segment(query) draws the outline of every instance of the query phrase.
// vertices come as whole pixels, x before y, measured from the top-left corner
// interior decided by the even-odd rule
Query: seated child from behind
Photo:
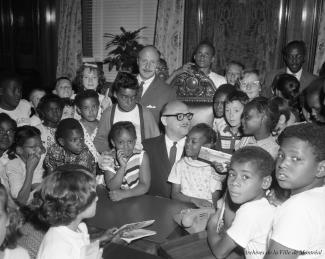
[[[256,97],[260,96],[261,89],[261,85],[260,74],[258,70],[254,69],[250,70],[244,70],[242,78],[240,81],[239,86],[240,86],[240,90],[246,93],[250,100],[254,99]]]
[[[216,150],[217,150],[231,154],[235,151],[235,145],[237,145],[242,137],[242,133],[240,128],[241,126],[241,118],[245,105],[248,101],[248,96],[243,92],[236,90],[229,94],[225,102],[225,119],[226,123],[221,127],[217,133]]]
[[[110,141],[113,147],[112,154],[114,158],[113,166],[109,169],[104,171],[105,182],[110,191],[109,194],[110,198],[114,201],[121,200],[130,197],[142,195],[149,191],[151,178],[149,159],[147,153],[143,150],[141,151],[135,150],[136,136],[136,131],[134,125],[128,121],[121,121],[114,124],[113,125],[109,135]]]
[[[22,99],[22,81],[17,75],[13,74],[5,74],[0,77],[0,113],[4,113],[8,114],[11,118],[15,120],[18,126],[30,125],[31,105],[27,100]]]
[[[81,118],[79,121],[83,129],[84,135],[85,143],[90,151],[94,157],[96,162],[98,161],[98,157],[99,155],[95,147],[93,142],[97,133],[99,121],[97,119],[99,108],[99,104],[98,93],[93,90],[86,90],[76,95],[75,100],[76,109]]]
[[[58,96],[54,94],[48,94],[41,98],[37,108],[38,113],[42,122],[41,124],[35,126],[41,131],[41,137],[43,144],[46,149],[55,143],[55,133],[58,125],[61,120],[64,105],[63,104],[62,99]]]
[[[90,245],[90,241],[87,227],[83,220],[95,216],[96,212],[96,206],[98,198],[96,192],[96,184],[94,176],[86,170],[78,169],[73,170],[57,171],[45,178],[38,193],[36,193],[32,202],[34,206],[34,210],[38,212],[40,220],[51,226],[45,235],[38,251],[37,259],[50,259],[54,258],[71,259],[79,259],[86,258],[86,247]],[[112,240],[113,232],[117,229],[109,229],[97,241],[102,242]],[[93,258],[101,258],[99,248],[95,253],[98,257]]]
[[[16,200],[22,204],[26,204],[33,189],[35,189],[42,180],[44,170],[42,166],[43,164],[45,149],[42,144],[40,131],[36,128],[32,126],[25,125],[17,128],[14,138],[14,144],[8,149],[8,156],[9,160],[6,165],[6,176],[8,177],[10,193]]]
[[[278,258],[325,258],[325,223],[324,219],[325,215],[325,189],[324,185],[325,167],[325,128],[311,123],[305,123],[294,125],[286,128],[279,137],[280,148],[276,164],[276,177],[281,188],[286,189],[291,191],[291,197],[282,204],[276,212],[272,226],[272,230],[269,243],[268,252],[265,258],[269,259]],[[286,251],[286,254],[280,257],[282,251]]]
[[[296,115],[298,116],[299,115],[294,113],[293,109],[289,106],[288,100],[278,96],[277,96],[272,98],[269,101],[271,104],[277,106],[279,111],[279,119],[277,124],[272,132],[272,135],[277,137],[287,126],[293,125],[296,121]]]
[[[279,147],[271,133],[274,129],[279,120],[279,114],[278,107],[270,102],[264,97],[257,97],[245,105],[243,114],[242,119],[242,127],[244,135],[249,137],[243,137],[240,142],[235,148],[236,150],[240,148],[248,145],[252,145],[261,147],[270,153],[275,160]]]
[[[27,251],[23,248],[17,245],[17,240],[20,235],[19,229],[23,222],[23,217],[20,212],[19,208],[14,202],[7,191],[5,187],[0,183],[0,216],[1,214],[0,221],[0,247],[1,245],[0,254],[0,258],[9,259],[29,259],[30,257]]]
[[[213,109],[214,113],[213,130],[216,132],[218,132],[221,126],[222,128],[225,123],[226,123],[224,117],[224,107],[225,101],[230,93],[234,91],[235,89],[236,88],[232,85],[228,84],[222,84],[216,91],[213,97]]]
[[[74,93],[71,80],[67,77],[60,77],[56,79],[55,89],[51,92],[56,95],[57,95],[62,99],[64,106],[62,115],[62,119],[68,118],[72,118],[74,117],[74,113],[75,111],[73,101]]]
[[[45,90],[38,88],[36,88],[32,90],[29,95],[29,100],[32,107],[32,111],[30,120],[30,124],[31,126],[35,126],[42,123],[37,112],[37,107],[41,98],[46,94]]]
[[[245,147],[236,151],[232,156],[230,165],[229,174],[227,181],[228,192],[232,202],[240,205],[230,226],[223,235],[217,233],[219,217],[218,213],[212,216],[208,223],[208,242],[211,249],[216,258],[226,258],[235,248],[240,247],[245,250],[245,258],[263,258],[267,249],[267,238],[270,231],[275,210],[274,206],[270,204],[266,198],[266,190],[270,187],[272,180],[271,174],[274,169],[274,161],[270,154],[261,148],[252,146],[250,147]]]
[[[201,123],[194,126],[190,131],[186,139],[185,146],[185,157],[182,158],[174,165],[168,178],[168,182],[172,183],[172,191],[171,195],[173,199],[176,199],[181,201],[193,203],[198,207],[212,207],[215,205],[221,194],[223,177],[216,172],[213,166],[205,162],[198,160],[198,156],[201,148],[203,146],[210,148],[212,147],[216,139],[216,135],[212,128],[206,124]]]
[[[57,128],[55,135],[56,142],[48,148],[44,163],[48,174],[56,170],[57,167],[67,164],[76,164],[81,165],[85,167],[94,174],[96,173],[96,168],[95,159],[84,142],[84,135],[82,127],[78,121],[72,118],[68,118],[60,121]]]

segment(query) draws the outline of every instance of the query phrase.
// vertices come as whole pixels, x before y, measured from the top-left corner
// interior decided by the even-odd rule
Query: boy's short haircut
[[[245,69],[242,74],[242,78],[243,77],[247,74],[252,74],[256,75],[259,79],[260,82],[261,80],[261,75],[259,70],[257,69]]]
[[[287,123],[288,119],[289,120],[291,115],[292,109],[289,105],[288,101],[281,97],[277,96],[275,96],[269,100],[271,106],[275,105],[276,106],[278,107],[279,113],[279,118],[282,115],[284,115]]]
[[[248,103],[249,99],[249,98],[246,93],[243,92],[238,90],[234,90],[236,91],[231,92],[228,96],[225,103],[230,103],[234,101],[238,101],[239,102],[243,105],[246,105]]]
[[[22,87],[23,82],[21,78],[18,74],[12,72],[8,72],[8,71],[6,72],[2,72],[0,75],[0,89],[5,87],[6,85],[7,87],[7,82],[12,81],[18,82]]]
[[[271,176],[275,168],[275,162],[272,156],[267,151],[260,147],[256,146],[246,146],[242,148],[235,151],[232,155],[231,160],[231,164],[236,163],[243,163],[250,162],[256,165],[256,168],[261,175],[261,176],[265,177],[266,176]]]
[[[325,160],[325,126],[321,126],[313,123],[300,123],[302,124],[294,125],[285,128],[285,130],[279,135],[278,140],[279,143],[281,147],[281,145],[286,139],[293,138],[299,139],[299,140],[307,142],[311,145],[314,150],[314,153],[318,162],[321,161]]]
[[[286,56],[288,53],[289,49],[294,48],[292,47],[297,47],[301,49],[303,51],[303,55],[306,55],[307,51],[306,45],[304,41],[301,41],[295,40],[293,41],[292,41],[286,44],[282,51],[283,56]]]
[[[112,85],[113,93],[118,93],[121,88],[128,89],[132,89],[138,91],[139,87],[138,81],[136,77],[132,74],[127,72],[119,72],[116,77]]]
[[[119,135],[122,130],[126,130],[127,131],[132,135],[133,135],[136,140],[136,131],[135,127],[132,122],[128,121],[120,121],[113,124],[108,136],[108,140],[110,144],[112,140],[113,140]]]
[[[275,103],[271,102],[266,98],[261,96],[255,98],[246,104],[244,108],[244,113],[251,109],[255,109],[260,113],[264,113],[266,117],[265,124],[266,122],[266,126],[270,131],[274,130],[274,129],[277,124],[279,120],[279,116],[280,116],[278,107]]]
[[[207,141],[205,144],[210,144],[208,143],[214,144],[216,142],[217,138],[216,132],[207,124],[205,123],[199,123],[192,127],[189,133],[189,134],[195,132],[202,132],[205,137]]]
[[[58,143],[58,141],[59,138],[64,138],[73,130],[78,130],[82,132],[83,132],[83,130],[81,124],[75,119],[71,118],[68,118],[61,120],[59,124],[55,133],[55,138]]]
[[[196,54],[200,46],[205,45],[209,47],[210,49],[211,47],[212,52],[212,56],[216,55],[215,54],[215,48],[213,44],[208,40],[204,40],[200,42],[197,46],[194,52],[194,56]]]
[[[38,212],[38,216],[41,221],[53,226],[67,225],[77,218],[77,216],[88,208],[96,198],[96,182],[94,177],[87,170],[79,169],[73,169],[69,170],[65,170],[55,171],[44,179],[38,192],[34,193],[34,198],[32,202],[32,207]]]
[[[325,78],[317,78],[308,85],[308,87],[303,90],[302,95],[304,98],[304,104],[307,105],[306,98],[309,96],[316,94],[319,96],[319,100],[320,102],[324,99],[324,95],[323,88],[325,82]]]
[[[0,123],[5,122],[9,122],[11,124],[12,128],[16,129],[17,127],[17,122],[11,118],[8,114],[4,113],[0,113]]]
[[[217,97],[220,95],[224,94],[224,95],[228,96],[228,95],[236,90],[236,87],[230,84],[223,84],[218,87],[218,88],[215,92],[214,96],[213,97],[213,102],[215,102]]]
[[[60,77],[56,79],[54,89],[58,86],[58,83],[62,80],[66,80],[70,82],[72,88],[72,81],[67,77],[63,76],[61,77]]]
[[[231,60],[226,66],[225,70],[226,72],[228,71],[230,66],[233,65],[235,65],[239,67],[243,70],[245,69],[245,66],[240,62],[235,60]]]
[[[75,105],[79,108],[80,108],[83,101],[89,98],[94,98],[99,105],[99,97],[98,93],[95,90],[89,89],[86,90],[81,92],[76,95],[75,100]]]

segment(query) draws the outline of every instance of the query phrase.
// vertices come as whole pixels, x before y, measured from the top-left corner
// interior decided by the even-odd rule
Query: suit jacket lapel
[[[152,101],[150,99],[152,95],[155,91],[156,86],[156,82],[158,79],[158,78],[156,75],[155,77],[151,83],[148,88],[143,95],[141,99],[141,102],[145,102],[148,101],[146,102],[150,101],[148,102]]]
[[[165,135],[161,135],[160,142],[160,146],[163,147],[163,150],[161,154],[161,159],[162,164],[168,165],[167,168],[170,173],[171,167],[170,162],[169,160],[167,148],[166,146]]]

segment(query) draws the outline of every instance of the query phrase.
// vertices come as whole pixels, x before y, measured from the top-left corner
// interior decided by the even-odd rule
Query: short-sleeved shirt
[[[276,142],[275,138],[274,137],[270,135],[269,137],[258,141],[252,136],[248,137],[243,137],[235,148],[237,150],[245,146],[258,146],[269,152],[274,159],[276,158],[278,154],[279,146]]]
[[[280,244],[291,249],[299,251],[304,251],[306,255],[299,255],[298,259],[321,258],[325,258],[325,187],[317,187],[292,196],[277,209],[272,227],[270,238]]]
[[[88,148],[90,152],[91,152],[95,159],[95,162],[99,161],[98,160],[99,154],[96,149],[93,142],[95,138],[96,134],[97,135],[98,128],[97,126],[92,134],[89,134],[87,130],[84,126],[80,120],[79,122],[83,129],[84,134],[84,138],[85,144]]]
[[[16,198],[24,183],[26,176],[26,166],[24,162],[21,158],[17,156],[17,157],[13,159],[8,161],[5,167],[7,177],[9,182],[9,187],[11,194],[14,198]],[[42,166],[43,164],[44,158],[44,154],[43,154],[37,166],[34,171],[32,182],[32,184],[36,183],[40,183],[42,182],[44,170]]]
[[[12,249],[6,248],[4,251],[4,255],[3,259],[30,259],[30,257],[27,251],[23,248],[19,246],[15,247],[17,248]]]
[[[90,172],[95,173],[96,166],[95,161],[95,159],[91,153],[86,145],[84,145],[83,149],[79,155],[71,153],[72,152],[67,151],[62,147],[59,144],[55,143],[50,147],[48,148],[44,163],[45,163],[46,168],[50,170],[51,171],[55,171],[56,167],[62,166],[66,164],[76,164],[81,165],[87,168]]]
[[[224,125],[220,126],[220,130],[217,135],[216,149],[223,152],[230,154],[232,154],[235,150],[235,146],[238,145],[242,137],[242,134],[238,131],[237,133],[233,133],[231,130],[229,125],[227,124],[222,124]]]
[[[208,75],[208,76],[213,82],[217,90],[217,87],[218,89],[220,85],[224,84],[228,83],[227,82],[224,76],[222,76],[216,73],[211,71]]]
[[[84,258],[82,255],[82,248],[90,244],[89,234],[85,223],[80,223],[77,231],[73,231],[66,226],[51,227],[45,235],[38,252],[37,259],[58,259],[56,258],[65,259],[79,259]]]
[[[43,144],[46,149],[52,145],[56,142],[55,137],[56,128],[52,128],[44,125],[45,124],[40,124],[36,126],[35,127],[39,129],[41,133],[41,139]]]
[[[224,177],[218,174],[211,165],[199,160],[194,160],[188,157],[184,157],[176,163],[174,165],[168,178],[168,182],[181,185],[181,193],[188,196],[207,200],[212,202],[212,194],[217,190],[221,190]]]
[[[127,162],[125,173],[123,178],[122,183],[120,188],[125,190],[127,189],[131,189],[137,186],[139,182],[140,171],[141,163],[142,165],[143,156],[145,151],[141,151],[140,153],[133,153]],[[119,167],[116,160],[115,161],[115,167],[114,171],[111,172],[116,173]]]
[[[17,126],[30,125],[31,106],[31,104],[27,101],[23,99],[21,99],[18,105],[15,109],[10,111],[0,108],[0,113],[5,113],[9,115],[12,119],[16,121],[17,125]]]
[[[231,226],[227,231],[228,236],[237,244],[242,247],[245,251],[245,259],[261,259],[264,257],[267,250],[267,246],[268,236],[270,232],[276,208],[267,201],[266,197],[261,199],[245,203],[237,210],[234,220]]]

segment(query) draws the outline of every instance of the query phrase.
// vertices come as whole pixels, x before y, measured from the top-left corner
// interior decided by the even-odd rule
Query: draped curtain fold
[[[325,61],[325,4],[323,4],[320,21],[318,35],[316,50],[314,68],[314,74],[317,74],[317,76],[322,65]]]
[[[77,69],[79,68],[82,63],[82,32],[81,9],[81,0],[59,0],[59,10],[58,14],[59,18],[58,31],[58,58],[56,74],[57,77],[66,76],[72,79],[75,77]]]
[[[275,67],[274,58],[276,51],[278,28],[280,0],[205,0],[201,2],[201,10],[197,7],[198,2],[194,0],[189,0],[187,4],[185,12],[187,18],[185,28],[186,50],[186,56],[184,61],[190,61],[194,50],[199,41],[204,40],[208,40],[212,42],[216,49],[215,62],[212,67],[214,71],[222,73],[227,63],[231,60],[236,60],[241,62],[250,68],[258,68],[261,72],[270,70]],[[198,28],[192,23],[197,20]]]
[[[185,0],[159,0],[157,14],[155,34],[155,39],[154,44],[157,48],[162,54],[162,57],[166,60],[170,73],[177,68],[182,65],[183,41],[183,35],[184,13],[184,6]]]

